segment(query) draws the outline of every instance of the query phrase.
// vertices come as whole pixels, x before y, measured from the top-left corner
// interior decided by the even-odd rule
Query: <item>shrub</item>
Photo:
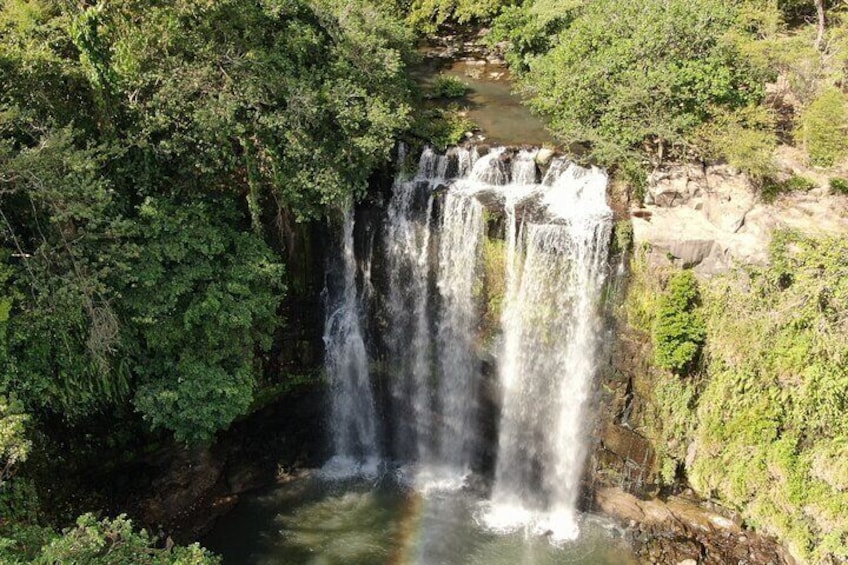
[[[477,129],[475,123],[467,117],[466,112],[457,106],[453,105],[446,109],[438,108],[432,108],[419,112],[411,132],[413,136],[435,147],[440,150],[444,150],[448,146],[456,144],[463,140],[466,133]]]
[[[470,89],[469,85],[457,77],[448,75],[440,74],[435,80],[433,85],[429,94],[429,98],[460,98],[466,95]]]
[[[828,88],[811,103],[803,113],[801,117],[803,140],[809,155],[810,161],[813,165],[827,167],[832,165],[843,158],[848,154],[848,138],[845,133],[848,128],[848,110],[845,97],[841,91],[835,88]]]
[[[612,247],[611,251],[614,253],[623,253],[631,250],[633,245],[634,237],[632,221],[628,219],[617,221],[614,226],[614,237],[612,241]]]
[[[697,280],[691,270],[684,270],[674,274],[669,280],[666,292],[659,300],[652,335],[654,350],[654,360],[657,366],[678,374],[684,374],[689,371],[699,356],[705,340],[705,326],[699,309],[700,297]]]
[[[127,564],[166,565],[215,565],[220,563],[219,559],[203,549],[196,543],[186,547],[179,546],[159,548],[157,539],[149,535],[145,530],[135,531],[131,521],[122,514],[113,520],[107,519],[99,521],[91,514],[85,514],[78,519],[75,527],[66,531],[62,537],[57,538],[43,549],[41,555],[35,560],[34,564],[75,563],[93,565],[123,565]]]
[[[764,179],[761,185],[761,198],[764,203],[773,203],[779,195],[795,192],[806,192],[817,186],[815,182],[805,177],[794,174],[784,181],[777,181],[772,178],[768,178]]]
[[[832,192],[841,194],[848,195],[848,179],[838,177],[830,178],[829,185]]]

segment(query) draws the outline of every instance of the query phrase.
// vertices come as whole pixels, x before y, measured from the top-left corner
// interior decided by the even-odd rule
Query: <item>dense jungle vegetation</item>
[[[841,3],[806,0],[413,0],[410,4],[365,0],[117,0],[106,2],[59,0],[5,0],[0,9],[0,548],[3,563],[215,563],[215,558],[197,546],[175,547],[134,528],[126,516],[97,517],[96,501],[49,505],[43,477],[73,466],[58,436],[81,436],[96,425],[113,447],[166,438],[188,444],[210,442],[285,375],[267,375],[268,351],[282,321],[277,311],[289,291],[284,232],[365,195],[372,172],[388,163],[396,139],[407,135],[456,142],[467,125],[434,121],[415,107],[419,93],[406,76],[416,37],[455,23],[491,27],[487,40],[503,49],[520,91],[563,144],[582,143],[596,160],[629,175],[637,194],[646,169],[664,160],[690,158],[728,161],[767,187],[775,187],[774,149],[782,142],[804,148],[812,165],[831,167],[848,155],[845,71],[848,60],[848,16]],[[843,241],[816,241],[787,235],[775,242],[773,266],[722,278],[701,289],[689,274],[645,274],[630,300],[641,300],[632,322],[655,338],[654,396],[659,422],[651,432],[668,446],[663,468],[668,482],[684,475],[699,491],[741,509],[750,523],[789,541],[812,562],[848,557],[848,468],[846,311],[848,252]],[[686,446],[694,442],[697,454],[687,462]]]
[[[654,354],[649,374],[636,385],[650,404],[641,427],[659,449],[661,478],[669,486],[685,478],[702,496],[715,498],[740,511],[748,523],[785,541],[803,562],[835,563],[848,557],[848,422],[844,415],[848,404],[848,286],[848,242],[844,237],[810,238],[791,232],[780,232],[773,240],[769,267],[747,267],[700,283],[686,270],[648,265],[638,251],[625,310],[629,323],[651,337]]]
[[[39,512],[38,491],[22,469],[29,454],[44,463],[62,448],[40,432],[48,420],[71,428],[99,416],[126,430],[165,430],[182,442],[205,442],[249,410],[256,389],[266,384],[262,371],[287,285],[278,233],[291,223],[321,217],[324,211],[362,195],[374,166],[387,162],[395,137],[408,126],[410,111],[404,61],[411,43],[407,28],[380,6],[366,2],[126,1],[91,4],[56,1],[7,1],[0,12],[0,207],[4,241],[0,257],[0,509],[0,561],[55,562],[59,555],[82,563],[120,541],[124,551],[149,545],[150,540],[133,537],[127,522],[84,519],[68,534],[81,540],[50,542],[49,520],[67,521],[70,517]],[[195,563],[207,559],[197,550],[151,554],[147,562]]]

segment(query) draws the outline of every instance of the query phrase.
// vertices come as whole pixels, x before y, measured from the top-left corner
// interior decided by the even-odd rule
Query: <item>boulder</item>
[[[627,524],[632,546],[643,563],[686,563],[719,564],[744,562],[750,564],[791,564],[795,561],[775,540],[749,532],[744,532],[735,521],[715,511],[705,508],[697,501],[675,496],[665,501],[658,499],[642,500],[617,488],[605,488],[595,491],[595,506],[602,512],[623,524]]]
[[[539,149],[535,157],[535,162],[541,167],[546,166],[551,160],[555,154],[554,150],[549,148],[544,147]]]

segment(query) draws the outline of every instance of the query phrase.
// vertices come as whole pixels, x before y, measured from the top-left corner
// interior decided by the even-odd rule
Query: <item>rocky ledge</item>
[[[730,516],[705,508],[700,501],[674,496],[665,499],[642,500],[617,488],[603,488],[595,492],[595,509],[613,518],[626,527],[634,551],[642,562],[653,564],[702,565],[795,564],[787,551],[774,540],[746,530]]]
[[[632,207],[631,212],[636,247],[648,247],[651,262],[666,264],[670,261],[682,266],[691,266],[699,275],[708,276],[725,271],[738,264],[762,264],[766,262],[772,234],[777,230],[788,229],[811,235],[848,233],[848,197],[832,193],[827,186],[828,176],[822,171],[806,167],[789,147],[780,156],[780,174],[784,179],[798,174],[817,186],[805,192],[796,192],[780,196],[772,203],[763,202],[749,178],[727,165],[678,164],[654,171],[648,178],[644,206]]]

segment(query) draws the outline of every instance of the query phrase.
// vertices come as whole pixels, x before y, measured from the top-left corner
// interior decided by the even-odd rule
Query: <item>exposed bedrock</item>
[[[726,165],[711,165],[691,164],[675,165],[653,172],[648,178],[644,207],[635,207],[631,209],[636,247],[649,247],[649,260],[666,265],[671,261],[680,266],[692,266],[699,275],[708,276],[724,271],[740,264],[763,264],[767,259],[772,234],[777,230],[790,229],[809,234],[848,233],[848,198],[830,193],[826,187],[826,177],[789,162],[783,175],[802,174],[818,186],[806,192],[796,192],[781,196],[770,204],[764,203],[747,176]]]

